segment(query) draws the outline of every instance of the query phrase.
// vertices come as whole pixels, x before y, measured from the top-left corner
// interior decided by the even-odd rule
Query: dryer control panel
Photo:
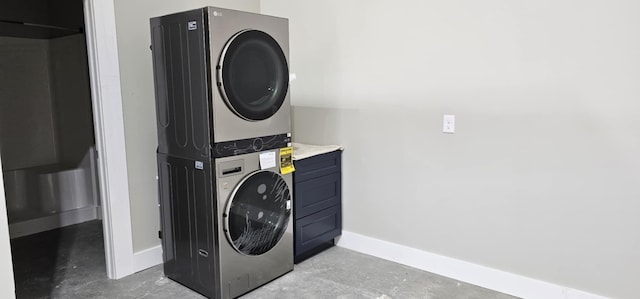
[[[239,155],[258,152],[291,146],[291,136],[290,132],[285,134],[282,134],[239,140],[215,143],[212,154],[214,158],[226,157]]]

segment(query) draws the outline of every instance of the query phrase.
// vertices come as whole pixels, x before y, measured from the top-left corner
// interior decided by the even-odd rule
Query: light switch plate
[[[455,115],[444,115],[443,120],[443,133],[449,133],[451,134],[455,132]]]

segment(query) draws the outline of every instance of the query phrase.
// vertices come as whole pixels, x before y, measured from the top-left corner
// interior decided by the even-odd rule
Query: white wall
[[[636,18],[640,5],[638,1],[552,0],[534,1],[467,0],[445,1],[313,1],[261,0],[261,12],[290,18],[291,69],[298,75],[291,88],[294,111],[294,139],[300,142],[344,144],[343,195],[345,230],[595,294],[621,298],[635,298],[640,291],[637,279],[640,275],[640,183],[640,86],[640,19]],[[442,114],[456,114],[456,134],[442,134]]]
[[[156,153],[157,141],[154,92],[150,43],[149,18],[207,6],[216,6],[253,12],[260,12],[259,0],[191,0],[187,1],[153,0],[138,1],[114,0],[116,19],[117,35],[125,129],[126,154],[130,191],[129,189],[133,238],[134,253],[157,246],[161,243],[156,235],[159,228],[159,214],[157,205],[156,164]]]
[[[13,272],[13,267],[11,254],[10,241],[8,226],[7,211],[6,207],[4,185],[1,158],[0,160],[0,297],[5,298],[15,298],[15,288]]]

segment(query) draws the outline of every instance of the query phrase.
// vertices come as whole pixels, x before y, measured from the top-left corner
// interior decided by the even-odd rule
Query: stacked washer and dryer
[[[217,8],[207,7],[151,19],[151,28],[158,134],[158,178],[164,269],[166,276],[209,297],[228,298],[239,296],[293,270],[292,174],[284,174],[280,166],[282,149],[290,146],[291,138],[288,56],[288,19]]]

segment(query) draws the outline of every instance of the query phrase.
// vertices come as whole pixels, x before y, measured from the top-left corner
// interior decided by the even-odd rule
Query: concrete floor
[[[198,294],[164,277],[162,267],[157,266],[119,280],[109,280],[106,276],[101,222],[94,221],[12,240],[17,298],[203,298]],[[293,271],[242,297],[246,299],[259,298],[436,298],[515,298],[506,295],[423,271],[338,247],[334,247],[297,265]]]

